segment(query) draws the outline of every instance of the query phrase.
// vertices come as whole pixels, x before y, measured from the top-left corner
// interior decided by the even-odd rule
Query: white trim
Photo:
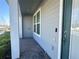
[[[41,8],[40,8],[34,13],[33,18],[40,10],[41,12]]]
[[[62,28],[63,16],[63,0],[60,0],[60,6],[59,19],[59,35],[58,48],[58,59],[62,58],[61,57],[61,48],[62,36]]]
[[[18,11],[19,15],[18,19],[19,17],[19,27],[18,25],[19,29],[19,35],[20,37],[18,38],[22,38],[22,16],[20,6],[18,2],[18,6],[19,10]]]
[[[40,8],[34,13],[33,18],[33,33],[39,37],[41,36],[41,8]],[[35,33],[34,31],[34,17],[35,15],[38,16],[36,15],[40,10],[40,22],[36,23],[35,24],[40,24],[40,34]],[[36,27],[37,29],[37,26]],[[37,33],[37,30],[36,31]]]
[[[34,32],[33,33],[39,37],[40,37],[40,35]]]
[[[41,18],[42,16],[41,17],[42,12],[41,14],[41,8],[39,9],[40,11],[40,37],[42,32],[41,33],[42,28],[41,30],[42,25],[41,21],[42,22],[41,20],[43,19]]]

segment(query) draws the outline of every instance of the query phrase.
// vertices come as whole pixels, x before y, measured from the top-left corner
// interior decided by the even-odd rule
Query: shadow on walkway
[[[51,59],[49,57],[44,51],[37,43],[34,39],[21,39],[20,42],[20,47],[21,55],[21,59]]]

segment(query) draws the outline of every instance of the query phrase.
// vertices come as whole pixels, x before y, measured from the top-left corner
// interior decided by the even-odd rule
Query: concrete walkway
[[[21,55],[21,59],[50,59],[46,53],[44,52],[42,48],[40,48],[40,47],[36,42],[34,39],[21,39],[20,42],[20,47]]]

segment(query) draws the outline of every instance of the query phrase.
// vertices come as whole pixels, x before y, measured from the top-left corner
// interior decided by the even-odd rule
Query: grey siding
[[[45,0],[40,6],[39,8],[41,8],[41,36],[39,37],[34,34],[34,37],[37,41],[42,47],[49,55],[51,58],[52,59],[57,59],[58,53],[58,32],[55,32],[55,28],[59,29],[59,10],[60,4],[60,0]]]
[[[33,31],[33,25],[32,27],[33,23],[32,16],[24,16],[23,19],[23,38],[29,38],[33,37],[33,33],[32,35]]]

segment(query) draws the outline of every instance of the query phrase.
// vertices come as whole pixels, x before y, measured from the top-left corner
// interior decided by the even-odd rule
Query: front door
[[[64,0],[63,5],[63,25],[62,38],[62,42],[61,55],[61,59],[69,59],[69,51],[70,39],[70,33],[71,23],[71,19],[72,7],[72,0]]]
[[[23,38],[32,38],[32,34],[33,36],[32,31],[33,33],[32,29],[32,25],[33,21],[32,23],[32,17],[28,16],[24,16],[23,19]]]

